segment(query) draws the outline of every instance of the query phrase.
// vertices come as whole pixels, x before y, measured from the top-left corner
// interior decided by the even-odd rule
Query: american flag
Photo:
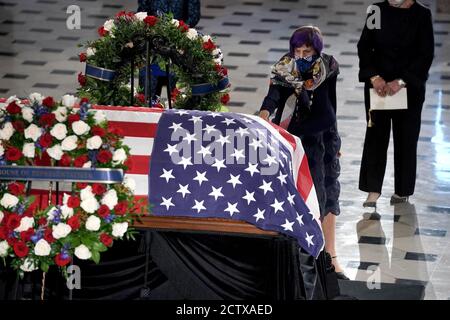
[[[316,258],[324,246],[319,217],[319,207],[316,194],[300,139],[290,134],[286,131],[255,116],[233,113],[219,113],[195,111],[153,109],[132,107],[94,106],[105,113],[110,125],[123,129],[125,136],[124,143],[131,148],[133,166],[125,175],[136,182],[135,198],[149,199],[153,215],[164,216],[209,217],[242,220],[252,224],[263,230],[276,231],[295,238],[301,247]],[[34,182],[33,189],[41,189],[45,194],[47,187]]]

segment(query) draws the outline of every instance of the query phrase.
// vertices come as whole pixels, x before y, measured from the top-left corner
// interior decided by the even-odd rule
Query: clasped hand
[[[398,92],[403,88],[403,86],[399,85],[398,80],[394,80],[390,82],[386,82],[382,77],[375,79],[373,82],[373,87],[378,95],[381,97],[384,97],[388,95],[391,96],[395,95]]]

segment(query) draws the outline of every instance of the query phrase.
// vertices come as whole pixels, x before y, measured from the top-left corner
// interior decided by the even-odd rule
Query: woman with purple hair
[[[347,279],[338,263],[335,246],[335,236],[336,216],[340,214],[339,202],[340,186],[338,179],[340,172],[340,166],[338,156],[340,150],[341,142],[337,129],[336,118],[336,83],[339,70],[338,63],[333,57],[322,52],[323,42],[321,31],[317,27],[305,26],[295,30],[290,39],[290,51],[286,54],[271,68],[271,80],[268,93],[263,102],[259,115],[266,120],[274,114],[273,122],[286,128],[291,133],[300,137],[306,154],[320,206],[322,226],[325,240],[325,249],[331,256],[338,278]],[[285,117],[286,111],[285,104],[292,95],[296,99],[295,107],[289,116]]]

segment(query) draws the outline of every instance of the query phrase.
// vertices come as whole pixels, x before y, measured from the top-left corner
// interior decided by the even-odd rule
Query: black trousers
[[[385,173],[387,158],[387,152],[389,144],[391,128],[392,127],[394,147],[395,193],[400,196],[409,196],[414,193],[416,177],[417,147],[421,123],[421,116],[422,108],[425,96],[425,85],[420,88],[415,88],[411,87],[407,89],[408,103],[408,110],[376,111],[371,111],[371,118],[373,123],[373,127],[367,127],[366,132],[360,172],[359,186],[360,190],[367,192],[376,192],[381,193]],[[365,90],[365,98],[366,116],[368,121],[368,112],[370,105],[369,87],[366,83]]]

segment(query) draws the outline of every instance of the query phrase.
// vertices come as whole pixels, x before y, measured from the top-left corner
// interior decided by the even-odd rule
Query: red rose
[[[23,121],[19,120],[15,121],[13,121],[12,124],[15,130],[21,133],[25,132],[24,131],[25,125]]]
[[[79,58],[80,62],[85,62],[87,59],[86,53],[83,52],[79,54]]]
[[[138,95],[137,93],[136,98],[138,101],[139,102],[143,104],[146,102],[145,99],[145,95],[141,93],[139,94]]]
[[[20,241],[16,238],[14,237],[10,237],[5,241],[7,241],[10,247],[12,247],[17,243]]]
[[[21,217],[17,214],[10,214],[7,219],[6,223],[5,223],[8,230],[13,230],[20,226]]]
[[[78,75],[78,81],[81,86],[85,86],[87,81],[86,76],[84,75],[80,72]]]
[[[104,185],[96,183],[95,182],[92,186],[92,192],[96,195],[101,195],[106,192],[106,187]]]
[[[43,98],[42,104],[47,107],[50,108],[52,108],[54,106],[55,102],[53,98],[54,97],[49,96],[44,99]]]
[[[81,190],[87,187],[87,185],[89,184],[85,183],[78,182],[77,184],[76,182],[76,187]]]
[[[88,161],[88,157],[85,155],[84,155],[77,157],[74,161],[74,166],[77,167],[81,167]]]
[[[119,12],[114,16],[117,18],[119,18],[123,16],[126,16],[126,12],[125,11],[121,11]]]
[[[56,240],[55,239],[52,234],[52,230],[51,228],[47,228],[44,233],[44,238],[48,243],[52,243]]]
[[[17,114],[21,112],[21,108],[17,105],[15,101],[12,101],[14,102],[9,103],[6,109],[10,114]]]
[[[9,147],[6,152],[6,159],[9,161],[16,161],[20,159],[23,155],[21,150],[17,148],[13,147]]]
[[[213,51],[216,47],[215,45],[211,40],[210,38],[208,41],[203,43],[203,49],[205,49],[207,51]]]
[[[83,97],[82,99],[81,97],[80,104],[80,105],[84,103],[89,103],[89,99],[85,97]]]
[[[189,25],[185,24],[186,23],[182,20],[180,20],[179,23],[178,29],[179,28],[181,32],[187,32],[189,28]]]
[[[112,245],[113,241],[113,238],[108,235],[104,233],[100,235],[100,240],[104,245],[108,247]]]
[[[78,215],[75,215],[73,216],[67,220],[67,224],[73,229],[71,230],[76,230],[80,228],[80,221]]]
[[[53,125],[56,121],[56,117],[54,113],[50,113],[42,115],[40,119],[39,118],[39,123],[43,126],[47,126],[49,127]]]
[[[117,215],[125,215],[127,211],[128,207],[126,202],[124,201],[120,201],[114,208],[114,210]]]
[[[13,247],[14,251],[17,256],[17,257],[22,258],[28,255],[29,251],[29,249],[24,241],[19,241],[15,243]]]
[[[70,256],[65,259],[63,259],[61,254],[59,252],[55,257],[54,262],[55,260],[56,265],[60,266],[61,267],[65,266],[71,262],[71,260]]]
[[[70,116],[69,114],[67,118],[70,126],[72,123],[80,120],[80,118],[79,114],[70,114]]]
[[[98,210],[97,214],[102,218],[106,218],[110,213],[110,209],[105,205],[101,205]]]
[[[145,23],[149,26],[153,26],[158,22],[158,18],[154,16],[148,16],[144,19],[144,23]]]
[[[106,133],[105,129],[102,128],[98,126],[94,126],[91,128],[91,132],[93,136],[98,135],[98,136],[103,137]]]
[[[60,160],[59,163],[60,166],[65,167],[69,167],[71,164],[72,158],[67,154],[63,154],[63,155]]]
[[[21,239],[25,242],[29,242],[34,234],[34,229],[32,228],[27,229],[29,230],[23,231],[20,234]]]
[[[227,68],[223,67],[222,69],[222,73],[224,76],[228,75],[228,71]]]
[[[74,208],[79,207],[80,203],[80,199],[78,197],[74,196],[71,196],[68,198],[67,205],[69,208]]]
[[[47,152],[45,150],[40,157],[36,157],[34,162],[36,166],[50,166],[51,164],[51,160]]]
[[[38,224],[41,226],[46,225],[47,223],[47,219],[44,217],[42,217],[38,220]]]
[[[42,147],[47,148],[52,144],[53,140],[53,138],[50,133],[44,133],[39,139],[39,143]]]
[[[15,183],[11,183],[8,185],[8,189],[9,193],[13,194],[13,195],[17,196],[23,193],[24,189],[25,189],[25,185],[23,183],[13,182]]]
[[[174,88],[171,93],[171,100],[174,101],[175,101],[177,97],[181,92],[181,91],[176,88]]]
[[[224,94],[221,98],[221,102],[223,105],[227,105],[230,100],[230,98],[229,94]]]
[[[108,150],[101,150],[97,155],[97,160],[101,163],[106,163],[110,161],[111,161],[112,157],[112,153]]]
[[[106,36],[108,33],[107,29],[106,31],[104,27],[105,26],[100,26],[102,27],[99,27],[97,31],[98,31],[98,34],[102,37]]]
[[[9,234],[7,227],[5,226],[0,226],[0,239],[5,240],[8,238],[8,232]]]

